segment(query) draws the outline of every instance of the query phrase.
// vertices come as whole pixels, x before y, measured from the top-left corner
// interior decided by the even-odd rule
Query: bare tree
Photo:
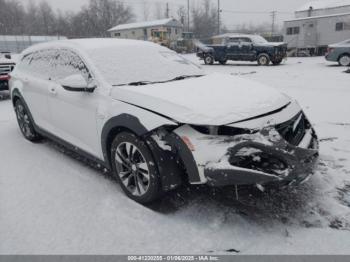
[[[180,22],[181,22],[184,26],[188,18],[187,17],[187,12],[185,7],[184,6],[180,6],[177,10],[177,17]]]
[[[200,6],[198,7],[194,7],[192,10],[192,15],[193,31],[197,37],[203,39],[208,38],[216,34],[218,26],[217,12],[216,7],[213,7],[210,1],[211,0],[203,0]]]
[[[160,2],[156,2],[154,7],[155,9],[155,18],[158,19],[162,19],[164,18],[164,14],[162,4]]]
[[[148,21],[150,16],[150,6],[147,2],[146,4],[146,1],[143,1],[143,19],[146,21]]]
[[[39,35],[64,35],[70,37],[104,37],[108,36],[108,29],[119,24],[128,22],[132,20],[134,16],[131,8],[120,1],[114,0],[91,0],[87,6],[82,7],[78,13],[67,12],[63,13],[59,11],[55,12],[48,3],[44,0],[37,5],[31,0],[29,0],[25,9],[17,0],[0,0],[0,34],[16,34]]]

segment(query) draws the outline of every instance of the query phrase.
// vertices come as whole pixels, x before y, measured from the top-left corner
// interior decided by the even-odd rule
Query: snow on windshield
[[[166,48],[155,45],[153,46],[142,46],[142,48],[128,47],[121,48],[120,46],[94,49],[88,51],[90,57],[99,71],[110,84],[117,85],[127,84],[132,82],[145,81],[165,81],[173,79],[179,76],[187,75],[204,75],[203,71],[196,65],[174,52]]]

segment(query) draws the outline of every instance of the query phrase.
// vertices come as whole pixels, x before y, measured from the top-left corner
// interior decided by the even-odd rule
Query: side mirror
[[[61,80],[60,83],[65,90],[73,92],[86,92],[93,93],[97,86],[93,82],[89,84],[81,74],[76,74],[67,77]]]

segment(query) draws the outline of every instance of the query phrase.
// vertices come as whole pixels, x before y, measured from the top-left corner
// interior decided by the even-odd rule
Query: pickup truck
[[[205,64],[213,65],[215,61],[223,65],[227,63],[228,60],[239,61],[248,61],[252,62],[257,61],[259,65],[263,65],[267,66],[271,63],[275,65],[279,65],[287,55],[287,44],[283,43],[275,43],[269,42],[259,35],[238,35],[224,38],[222,44],[210,45],[201,45],[197,47],[197,55],[199,58],[204,60]]]
[[[9,73],[14,69],[15,65],[14,59],[13,61],[11,55],[11,54],[7,52],[0,52],[0,91],[7,90],[9,89],[8,84],[9,77]]]

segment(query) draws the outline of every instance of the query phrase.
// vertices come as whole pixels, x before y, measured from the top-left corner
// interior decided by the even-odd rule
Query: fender
[[[101,134],[101,146],[104,159],[109,169],[111,169],[110,156],[110,146],[115,135],[121,130],[129,130],[137,135],[137,136],[141,137],[149,132],[141,123],[137,117],[127,114],[121,114],[121,115],[113,117],[107,121],[103,127]]]
[[[146,129],[137,117],[127,114],[121,114],[121,115],[114,117],[107,121],[102,130],[101,139],[101,144],[104,158],[108,168],[111,170],[111,158],[110,147],[114,138],[119,131],[128,130],[145,139],[157,165],[163,190],[168,191],[182,184],[182,178],[185,171],[181,167],[176,160],[176,156],[171,152],[166,151],[160,148],[154,140],[149,135],[151,131]]]

